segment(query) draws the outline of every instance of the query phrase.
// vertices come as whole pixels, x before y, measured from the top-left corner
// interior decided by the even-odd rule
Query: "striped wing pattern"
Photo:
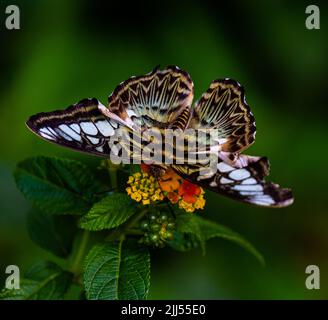
[[[51,142],[79,151],[106,157],[109,156],[111,149],[109,143],[110,137],[114,135],[115,131],[120,125],[116,122],[106,117],[99,111],[98,107],[100,103],[96,98],[91,99],[85,99],[63,110],[45,113],[40,113],[33,116],[27,121],[27,126],[35,133],[39,136]]]
[[[218,130],[218,141],[213,142],[218,146],[219,158],[217,166],[217,172],[209,176],[200,176],[203,163],[194,164],[173,165],[173,169],[184,178],[205,188],[237,200],[262,206],[275,207],[287,206],[293,202],[293,197],[290,190],[281,188],[277,185],[263,180],[269,171],[269,165],[266,158],[255,157],[239,154],[254,142],[256,129],[254,117],[245,99],[244,90],[239,83],[231,79],[215,80],[192,109],[191,105],[193,97],[193,83],[188,73],[174,66],[169,66],[163,70],[156,68],[151,72],[145,75],[131,78],[121,83],[108,98],[108,107],[103,106],[97,99],[85,99],[65,109],[52,112],[36,114],[28,119],[27,125],[32,131],[45,140],[79,151],[105,157],[116,151],[110,140],[120,128],[129,128],[129,135],[132,131],[140,133],[148,129],[155,127],[162,129],[170,128],[183,130],[187,128]],[[143,145],[133,142],[138,148],[143,149]]]
[[[289,205],[293,202],[293,197],[290,190],[281,188],[279,185],[264,181],[264,177],[269,174],[269,164],[267,158],[263,157],[257,161],[251,163],[247,166],[242,168],[236,168],[231,166],[223,161],[219,161],[217,165],[217,172],[213,175],[209,177],[200,177],[200,168],[196,166],[181,166],[175,165],[174,170],[184,178],[205,188],[210,190],[240,201],[253,204],[260,206],[279,207],[283,207]]]
[[[256,131],[255,119],[246,101],[243,87],[239,83],[234,80],[226,78],[227,79],[216,80],[212,82],[208,90],[202,95],[200,99],[195,105],[193,118],[189,127],[200,129],[213,129],[218,130],[219,141],[217,141],[221,146],[221,150],[227,152],[240,152],[245,149],[254,142]]]
[[[121,83],[108,98],[108,109],[133,127],[141,127],[142,129],[154,127],[166,128],[184,112],[190,112],[190,108],[193,98],[193,83],[188,73],[174,66],[169,66],[163,70],[156,68],[151,72],[145,75],[131,78]]]

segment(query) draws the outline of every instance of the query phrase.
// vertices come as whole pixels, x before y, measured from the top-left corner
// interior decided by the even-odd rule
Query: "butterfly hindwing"
[[[234,80],[227,78],[213,81],[207,91],[202,95],[200,99],[195,105],[193,116],[190,125],[191,128],[200,129],[212,129],[217,130],[218,142],[221,146],[221,151],[230,152],[240,152],[245,149],[254,142],[256,130],[255,120],[250,108],[246,102],[244,90],[240,84]]]
[[[242,168],[236,168],[231,166],[223,161],[219,161],[217,165],[217,172],[213,175],[209,177],[203,177],[199,176],[200,168],[196,166],[190,167],[187,165],[182,166],[176,165],[174,167],[175,171],[184,178],[205,188],[237,200],[261,206],[274,207],[283,207],[289,205],[293,202],[293,197],[290,190],[281,188],[279,185],[264,181],[264,177],[269,173],[269,164],[267,158],[263,157],[257,161],[251,163],[247,166]]]
[[[193,83],[188,73],[174,66],[169,66],[163,70],[156,68],[151,72],[145,75],[130,78],[119,85],[108,98],[108,110],[113,113],[132,126],[144,128],[158,127],[165,128],[169,126],[177,117],[187,109],[189,113],[193,97]]]
[[[29,118],[26,125],[35,133],[39,136],[49,141],[75,150],[94,154],[107,157],[109,156],[111,150],[108,142],[120,125],[111,119],[105,117],[98,109],[100,102],[94,98],[92,99],[85,99],[71,106],[64,110],[37,114]]]

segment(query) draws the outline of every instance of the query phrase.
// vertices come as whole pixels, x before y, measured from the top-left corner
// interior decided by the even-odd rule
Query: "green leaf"
[[[34,266],[26,273],[25,278],[20,281],[20,289],[4,289],[0,294],[0,300],[57,300],[63,298],[64,294],[66,293],[72,282],[72,274],[63,270],[58,266],[51,262],[41,262]]]
[[[190,241],[190,236],[193,236],[192,239],[193,242],[197,239],[202,249],[203,253],[205,253],[205,244],[207,240],[217,237],[229,240],[236,243],[248,251],[255,256],[262,265],[265,265],[264,260],[262,255],[258,252],[256,248],[239,234],[226,227],[222,225],[202,218],[195,215],[189,214],[182,214],[177,216],[176,225],[176,231],[180,234],[190,235],[187,241]],[[186,238],[180,238],[180,243],[178,238],[176,243],[171,244],[172,248],[182,249],[186,246]],[[191,247],[195,247],[195,243],[193,243]]]
[[[146,299],[148,294],[150,283],[150,258],[147,248],[141,246],[131,241],[121,241],[97,245],[91,249],[85,260],[84,271],[84,281],[87,299],[92,300],[119,300],[123,299],[130,300],[138,300]]]
[[[184,233],[176,231],[174,231],[174,236],[173,240],[169,241],[168,243],[173,249],[178,251],[185,252],[189,251],[200,246],[200,244],[199,240],[194,234],[190,233]]]
[[[105,229],[109,229],[117,227],[123,223],[136,212],[136,206],[132,202],[130,198],[126,194],[120,193],[112,193],[104,198],[98,203],[94,204],[90,211],[85,215],[81,217],[79,224],[81,228],[93,231],[97,231]]]
[[[28,213],[27,220],[27,228],[31,239],[42,248],[51,252],[59,257],[66,258],[71,253],[73,242],[77,229],[75,217],[70,216],[50,215],[43,212],[36,208],[34,208]]]
[[[87,212],[90,208],[93,202],[93,194],[100,191],[100,187],[93,175],[89,172],[87,167],[81,163],[76,161],[58,158],[42,157],[34,157],[26,160],[18,164],[14,174],[17,186],[24,196],[43,211],[52,214],[75,214],[79,215]]]

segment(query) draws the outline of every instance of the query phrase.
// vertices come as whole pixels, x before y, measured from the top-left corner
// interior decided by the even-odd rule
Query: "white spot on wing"
[[[39,132],[40,135],[45,138],[51,140],[56,140],[53,136],[48,134],[43,131],[42,132],[42,128]]]
[[[223,176],[220,180],[221,185],[222,184],[227,184],[235,182],[234,181],[230,179],[228,179],[224,177]]]
[[[114,132],[113,128],[109,122],[105,120],[102,120],[95,123],[101,134],[105,136],[106,137],[113,135]]]
[[[260,205],[271,205],[275,203],[271,196],[267,195],[258,195],[253,197],[252,196],[251,201],[252,203]]]
[[[250,185],[257,184],[257,183],[256,179],[252,178],[249,178],[241,182],[241,184],[246,185]]]
[[[93,144],[98,144],[99,143],[99,139],[94,137],[88,136],[88,138],[91,142]]]
[[[251,196],[257,195],[261,195],[264,193],[261,191],[240,191],[240,193],[239,191],[240,195]]]
[[[56,136],[56,134],[52,134],[51,131],[50,132],[48,128],[42,128],[39,130],[40,134],[45,134],[52,137],[53,135]]]
[[[218,162],[217,169],[221,172],[228,172],[233,170],[236,169],[232,167],[224,162],[220,162],[219,164]]]
[[[104,151],[102,146],[97,147],[95,149],[99,152],[103,152]]]
[[[244,169],[238,169],[233,171],[229,174],[230,179],[231,178],[237,180],[242,180],[247,178],[250,177],[250,172],[248,170]]]
[[[97,127],[91,122],[81,122],[80,124],[82,129],[86,134],[95,135],[98,133]]]
[[[236,185],[232,187],[234,190],[241,191],[251,191],[249,192],[256,191],[263,191],[263,186],[259,184],[255,184],[257,185]]]
[[[73,139],[63,131],[58,128],[60,127],[56,128],[55,129],[56,133],[62,138],[68,141],[73,141]]]
[[[51,127],[47,127],[47,128],[53,136],[57,136],[57,134]]]
[[[82,140],[80,135],[79,135],[73,130],[68,126],[66,124],[62,124],[58,126],[58,128],[75,140],[77,141],[81,141]]]
[[[81,129],[79,125],[77,124],[71,124],[70,127],[75,131],[78,133],[80,133]]]

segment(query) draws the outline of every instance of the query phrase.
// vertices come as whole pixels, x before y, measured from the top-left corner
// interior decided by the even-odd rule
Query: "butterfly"
[[[254,116],[246,101],[243,87],[237,81],[227,78],[214,80],[206,91],[193,106],[194,86],[189,74],[175,66],[168,66],[162,70],[158,66],[147,74],[140,76],[133,76],[127,80],[120,83],[109,97],[107,108],[96,98],[82,100],[64,110],[36,114],[30,117],[26,123],[31,130],[45,140],[76,150],[108,158],[112,150],[109,140],[119,128],[127,128],[131,131],[144,131],[153,128],[177,128],[183,131],[191,128],[197,130],[210,129],[216,131],[218,138],[215,142],[217,161],[215,171],[208,175],[201,175],[202,164],[171,164],[174,171],[184,179],[205,188],[237,200],[261,206],[272,207],[284,207],[293,203],[293,196],[291,190],[282,188],[278,185],[271,182],[266,182],[265,178],[269,173],[269,163],[266,157],[249,156],[241,153],[255,141],[256,128]]]

